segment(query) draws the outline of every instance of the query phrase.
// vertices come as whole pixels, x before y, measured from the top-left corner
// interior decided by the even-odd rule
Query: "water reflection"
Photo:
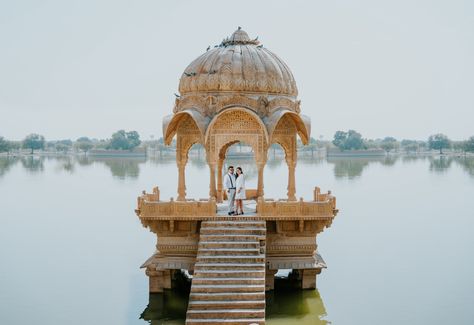
[[[385,166],[393,166],[398,161],[399,157],[400,156],[386,156],[382,161],[381,159],[380,163]]]
[[[455,159],[456,163],[460,166],[461,166],[463,170],[471,176],[474,177],[474,158],[470,157],[460,157]]]
[[[188,162],[190,164],[193,166],[200,168],[209,168],[207,164],[207,162],[204,155],[191,156]],[[173,157],[173,161],[175,161],[174,155]]]
[[[109,157],[95,157],[93,158],[88,158],[93,162],[102,163],[109,168],[113,176],[121,179],[130,178],[138,178],[140,171],[139,163],[140,165],[146,162],[146,158],[118,158],[120,159]]]
[[[437,157],[429,157],[429,170],[432,172],[441,173],[445,173],[451,166],[453,159],[453,157],[441,156]]]
[[[184,324],[185,321],[191,284],[190,280],[183,272],[175,273],[172,283],[173,290],[166,290],[162,293],[149,294],[149,303],[140,316],[140,318],[146,321],[150,324],[156,325],[169,324]]]
[[[302,155],[298,157],[298,164],[303,165],[319,165],[325,162],[326,160],[326,158],[318,157],[313,157],[306,155]]]
[[[74,172],[75,168],[75,164],[74,157],[70,156],[59,156],[54,158],[58,164],[56,168],[59,171],[65,171],[72,174]],[[47,159],[50,160],[51,158]]]
[[[304,324],[319,325],[326,325],[331,323],[323,318],[327,316],[326,310],[318,290],[294,290],[290,291],[280,290],[276,290],[266,294],[266,324],[272,325],[281,324],[296,324],[300,325]]]
[[[6,157],[0,157],[0,177],[6,175],[11,168],[13,166],[17,163],[19,159],[16,157],[8,156]]]
[[[44,171],[44,157],[40,156],[22,156],[20,160],[23,167],[30,172],[34,173],[38,173]]]
[[[160,156],[152,156],[148,158],[148,161],[155,165],[172,164],[176,164],[176,158],[174,154],[164,154]],[[202,157],[194,156],[190,157],[189,156],[189,161],[191,161],[197,159],[204,159],[204,163],[205,161],[206,160]]]
[[[143,158],[133,157],[129,158],[123,157],[90,157],[82,155],[72,157],[57,157],[58,160],[61,161],[60,169],[68,171],[72,173],[74,170],[76,163],[80,166],[87,166],[95,164],[102,164],[109,168],[113,176],[120,179],[133,178],[138,178],[140,173],[140,169],[139,165],[145,163],[147,159]]]
[[[399,157],[397,156],[387,156],[383,157],[331,157],[327,158],[327,162],[334,165],[334,176],[339,179],[342,178],[352,179],[357,178],[361,176],[365,168],[372,164],[377,163],[381,164],[385,166],[393,166],[398,161]]]
[[[225,160],[225,164],[224,169],[228,166],[232,165],[236,167],[238,166],[242,167],[243,171],[245,174],[246,180],[248,180],[257,179],[258,173],[257,167],[255,161],[253,157],[232,157]]]
[[[265,167],[266,168],[270,170],[272,170],[279,167],[282,163],[284,163],[286,164],[284,155],[272,155],[267,161],[267,163]]]
[[[426,161],[424,160],[428,159],[428,156],[421,156],[413,154],[407,154],[409,155],[405,155],[401,158],[403,163],[409,163],[421,161]]]
[[[328,163],[334,164],[334,174],[336,178],[346,178],[351,179],[362,176],[363,169],[369,165],[369,163],[374,161],[374,159],[366,158],[356,158],[352,159],[342,158],[328,158]]]
[[[74,156],[69,155],[57,156],[6,156],[0,157],[0,177],[6,175],[14,165],[20,161],[23,168],[32,173],[40,173],[44,171],[46,163],[52,162],[56,164],[55,171],[65,171],[71,174],[75,172],[78,166],[87,166],[95,164],[105,165],[111,172],[113,177],[121,179],[132,178],[138,178],[140,174],[140,165],[146,163],[159,166],[170,164],[175,165],[175,154],[165,154],[160,156],[145,158],[103,157],[90,157],[82,155]],[[339,157],[321,158],[301,155],[298,159],[298,165],[311,168],[311,167],[327,163],[333,166],[333,172],[336,179],[353,179],[361,177],[365,169],[372,164],[380,164],[387,167],[393,167],[399,160],[404,164],[419,162],[425,162],[429,171],[435,173],[445,173],[453,166],[453,162],[469,175],[474,177],[474,157],[470,156],[455,157],[451,156],[416,156],[412,155],[379,157]],[[248,180],[256,179],[258,172],[253,157],[230,157],[225,161],[225,165],[242,166]],[[189,156],[188,165],[202,169],[208,168],[205,155],[196,155]],[[269,156],[266,169],[273,170],[286,163],[283,155]]]

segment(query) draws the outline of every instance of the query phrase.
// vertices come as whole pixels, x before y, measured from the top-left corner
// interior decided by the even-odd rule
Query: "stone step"
[[[252,256],[259,255],[260,253],[260,248],[206,248],[199,248],[197,253],[201,256],[223,255],[229,255],[227,256],[236,255],[241,255]]]
[[[235,219],[235,217],[218,217],[218,218],[201,222],[200,236],[186,319],[186,324],[204,325],[225,324],[236,325],[265,324],[265,255],[259,243],[266,238],[266,222],[258,219]]]
[[[249,263],[265,263],[265,255],[248,256],[244,255],[215,255],[203,256],[198,254],[196,261],[204,263],[244,263],[242,264]]]
[[[265,324],[265,320],[264,318],[258,319],[228,319],[216,318],[214,319],[192,319],[186,320],[186,325],[214,325],[218,324],[233,325],[263,325]]]
[[[208,293],[225,292],[223,293],[230,292],[265,292],[265,285],[246,285],[228,284],[230,285],[222,284],[217,285],[215,284],[195,284],[197,285],[192,284],[191,289],[191,293]]]
[[[262,309],[234,309],[230,310],[214,309],[205,309],[201,310],[197,309],[192,309],[188,310],[187,315],[187,319],[223,319],[244,319],[265,318],[265,309],[261,308]]]
[[[265,238],[264,236],[260,235],[254,235],[232,234],[201,234],[200,237],[200,241],[209,242],[209,241],[218,242],[226,242],[233,241],[244,242],[242,241],[248,242],[257,243],[259,238]]]
[[[259,270],[255,269],[253,270],[200,270],[194,274],[193,279],[200,278],[228,278],[230,277],[235,278],[239,277],[246,278],[246,277],[253,278],[265,277],[265,270]]]
[[[241,309],[254,308],[258,309],[265,308],[265,302],[264,298],[259,300],[204,300],[190,301],[188,305],[188,309]]]
[[[190,302],[195,301],[241,301],[245,300],[245,301],[249,300],[253,301],[258,300],[265,300],[265,292],[206,292],[202,293],[196,292],[190,292]]]
[[[239,227],[239,228],[243,227],[264,228],[266,225],[265,221],[235,221],[228,220],[224,221],[203,221],[201,224],[201,228],[214,227]]]
[[[265,270],[265,264],[263,263],[222,263],[202,262],[197,262],[195,265],[195,269],[196,273],[200,271],[215,270]]]
[[[225,278],[221,277],[211,278],[208,277],[204,278],[198,277],[200,278],[193,278],[193,279],[192,283],[198,285],[203,284],[207,284],[211,285],[212,284],[219,285],[223,284],[230,285],[265,285],[265,277],[255,278],[245,278],[239,277],[233,278]]]
[[[212,235],[220,235],[224,234],[241,235],[258,235],[263,236],[267,233],[266,232],[265,228],[259,228],[251,227],[253,228],[247,227],[243,228],[235,227],[205,227],[200,229],[200,234],[203,235],[209,234]]]
[[[222,215],[218,215],[209,219],[206,220],[208,221],[250,221],[248,220],[257,221],[262,221],[262,218],[257,215],[247,213],[247,214],[235,216],[230,216],[226,214]]]
[[[225,241],[227,242],[219,241],[201,241],[200,240],[198,249],[205,248],[258,248],[258,250],[260,246],[258,242],[238,241]]]

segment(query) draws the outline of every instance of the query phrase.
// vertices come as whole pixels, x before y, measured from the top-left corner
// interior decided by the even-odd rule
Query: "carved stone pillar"
[[[211,163],[209,164],[210,170],[210,189],[209,193],[211,199],[213,197],[216,198],[216,180],[215,176],[216,172],[216,163]]]
[[[287,161],[288,167],[288,183],[287,190],[288,201],[297,201],[296,196],[295,177],[296,161]]]
[[[173,270],[164,270],[163,273],[163,287],[166,289],[171,289],[172,287],[172,273],[175,271]]]
[[[217,202],[222,203],[223,201],[223,178],[222,171],[224,160],[224,158],[219,157],[217,165]]]
[[[186,195],[185,171],[185,168],[187,161],[183,159],[183,160],[177,162],[178,168],[178,194],[177,201],[185,201]]]
[[[263,178],[264,172],[265,162],[257,162],[258,174],[257,196],[258,197],[263,197],[264,195],[264,187]]]
[[[274,290],[275,286],[275,274],[276,274],[278,270],[270,270],[267,266],[265,273],[265,291],[267,291]]]
[[[158,293],[163,292],[164,289],[171,289],[171,271],[173,270],[154,270],[151,268],[147,268],[146,273],[146,274],[149,278],[149,292],[152,293]]]
[[[321,269],[305,269],[301,270],[302,275],[301,284],[302,289],[315,289],[316,287],[316,275],[321,273]]]

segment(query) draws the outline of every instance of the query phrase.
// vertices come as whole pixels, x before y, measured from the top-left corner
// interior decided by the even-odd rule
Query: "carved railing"
[[[144,201],[155,202],[159,201],[160,197],[160,192],[158,187],[155,187],[152,189],[152,193],[146,193],[146,191],[142,191],[142,196],[138,197],[138,207]]]
[[[216,198],[195,200],[191,199],[184,201],[176,201],[172,198],[168,201],[161,201],[159,189],[156,186],[150,194],[143,191],[142,195],[137,199],[137,205],[136,214],[143,220],[201,220],[216,216],[217,212]],[[260,196],[257,200],[257,216],[270,220],[294,220],[302,218],[306,220],[315,220],[330,219],[334,218],[338,211],[336,208],[336,199],[329,190],[327,193],[321,193],[317,186],[314,190],[314,196],[313,201],[304,201],[302,198],[298,201],[264,199]]]
[[[166,220],[171,219],[180,219],[182,220],[216,216],[217,206],[215,198],[208,199],[176,201],[172,198],[168,201],[160,201],[159,194],[159,190],[156,186],[151,193],[146,193],[144,190],[142,195],[137,200],[137,208],[135,211],[138,216],[142,219]]]
[[[332,202],[333,206],[333,209],[336,209],[336,198],[332,195],[330,190],[326,193],[321,193],[320,188],[316,186],[313,192],[314,195],[313,200],[316,202],[325,202],[329,201]]]
[[[303,218],[308,220],[315,219],[330,219],[334,218],[338,211],[336,208],[336,200],[334,196],[332,196],[330,191],[327,193],[321,194],[319,188],[315,188],[313,201],[304,201],[302,198],[298,201],[264,199],[260,197],[257,201],[257,215],[263,218],[271,220],[272,219],[290,220]]]

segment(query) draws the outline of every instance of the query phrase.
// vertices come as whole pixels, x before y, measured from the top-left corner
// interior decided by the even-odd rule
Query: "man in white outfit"
[[[224,177],[224,188],[227,192],[228,204],[228,215],[236,214],[235,213],[234,209],[234,205],[236,190],[236,179],[234,173],[234,169],[233,165],[228,167],[228,172]]]

